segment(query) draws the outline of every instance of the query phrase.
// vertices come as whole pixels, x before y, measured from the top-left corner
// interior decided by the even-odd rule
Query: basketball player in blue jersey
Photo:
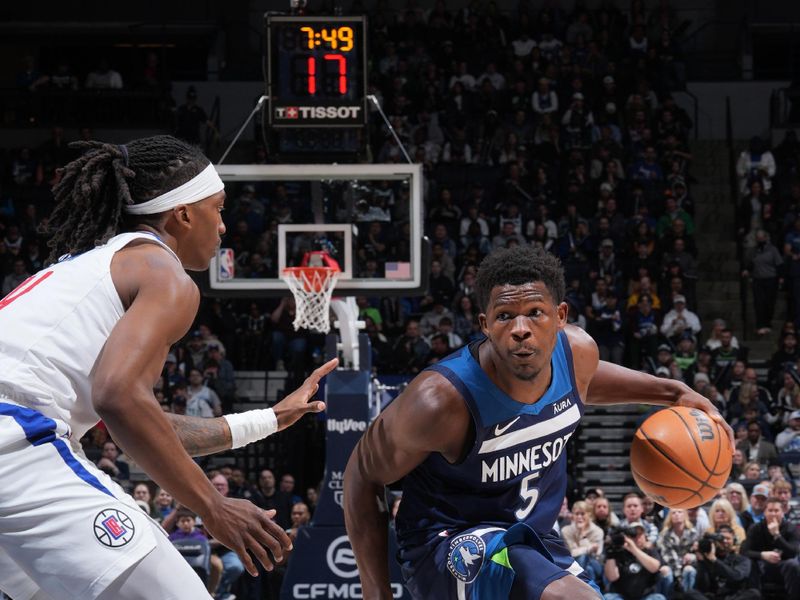
[[[563,270],[557,259],[539,248],[524,246],[494,251],[480,266],[476,286],[483,312],[479,318],[486,338],[461,349],[422,373],[372,424],[354,450],[345,473],[344,504],[347,530],[355,553],[365,600],[390,600],[387,558],[387,518],[376,499],[383,497],[384,485],[403,479],[403,498],[395,521],[404,582],[414,598],[442,600],[584,600],[601,596],[553,529],[566,491],[566,446],[577,427],[586,404],[638,403],[689,406],[704,410],[732,436],[732,431],[709,401],[678,381],[657,378],[599,360],[595,341],[579,328],[568,326]]]
[[[225,230],[221,217],[225,199],[224,187],[212,164],[196,148],[165,135],[119,145],[90,142],[78,145],[84,155],[65,167],[54,190],[57,206],[52,216],[51,263],[0,301],[0,589],[16,600],[210,600],[203,583],[168,540],[163,530],[107,475],[86,459],[78,441],[101,417],[115,440],[160,487],[201,517],[212,536],[237,553],[250,573],[256,575],[255,559],[270,571],[292,545],[286,533],[271,519],[275,511],[263,511],[248,501],[222,497],[190,457],[240,447],[291,425],[304,414],[323,410],[323,402],[310,402],[322,377],[336,367],[335,359],[316,370],[301,387],[273,408],[205,419],[164,413],[153,395],[153,385],[159,377],[170,346],[182,338],[194,320],[200,293],[185,271],[207,269]]]

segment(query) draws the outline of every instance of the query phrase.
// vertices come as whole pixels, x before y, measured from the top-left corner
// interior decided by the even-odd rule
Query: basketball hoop
[[[329,311],[332,293],[339,274],[337,269],[329,267],[315,267],[304,266],[300,267],[286,267],[281,274],[281,278],[289,287],[295,299],[296,313],[293,325],[296,330],[303,328],[327,334],[330,329]]]

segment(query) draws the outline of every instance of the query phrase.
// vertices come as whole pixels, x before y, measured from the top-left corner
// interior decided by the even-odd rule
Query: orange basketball
[[[712,499],[725,484],[729,476],[732,464],[732,449],[726,431],[701,410],[683,407],[673,407],[656,412],[643,422],[634,435],[630,456],[631,470],[638,487],[660,505],[675,508],[692,508],[703,504]]]

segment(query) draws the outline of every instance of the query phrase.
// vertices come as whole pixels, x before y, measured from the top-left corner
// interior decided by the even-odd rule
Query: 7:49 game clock
[[[356,127],[366,124],[366,56],[365,17],[323,17],[266,15],[267,46],[267,94],[269,98],[269,124],[273,127]]]

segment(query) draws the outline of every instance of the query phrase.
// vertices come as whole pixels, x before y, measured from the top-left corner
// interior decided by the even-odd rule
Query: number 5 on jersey
[[[533,487],[534,482],[539,476],[539,471],[524,477],[520,484],[520,497],[523,501],[522,505],[515,513],[516,518],[520,521],[524,520],[530,513],[533,509],[538,499],[539,493],[538,488]]]

